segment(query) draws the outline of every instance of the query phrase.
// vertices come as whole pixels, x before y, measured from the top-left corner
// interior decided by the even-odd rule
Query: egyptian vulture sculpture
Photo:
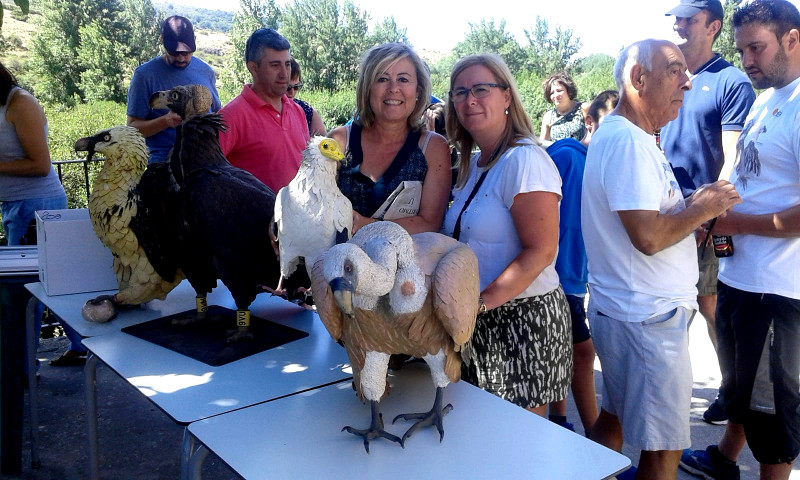
[[[402,445],[420,427],[435,425],[442,440],[444,433],[442,417],[452,409],[451,405],[443,406],[443,393],[447,384],[460,380],[462,351],[473,333],[478,308],[479,284],[477,259],[469,247],[449,237],[436,233],[422,233],[411,236],[401,227],[389,220],[365,225],[346,243],[335,245],[317,260],[312,271],[312,287],[319,315],[333,339],[343,343],[353,369],[355,389],[361,400],[370,402],[371,422],[366,430],[347,426],[342,429],[363,438],[365,448],[369,453],[369,442],[376,438],[384,438]],[[433,406],[429,412],[398,415],[395,419],[417,420],[401,438],[385,431],[379,407],[380,400],[388,391],[386,377],[389,358],[393,354],[405,354],[424,359],[429,366],[436,391]]]
[[[352,228],[352,206],[350,201],[342,194],[337,185],[337,166],[344,156],[338,143],[330,138],[317,136],[312,138],[303,153],[303,158],[297,174],[287,186],[280,189],[276,198],[274,218],[277,229],[277,239],[279,247],[281,276],[277,290],[282,291],[284,278],[288,278],[296,269],[301,259],[303,259],[309,274],[316,258],[335,244],[345,242],[349,239]]]

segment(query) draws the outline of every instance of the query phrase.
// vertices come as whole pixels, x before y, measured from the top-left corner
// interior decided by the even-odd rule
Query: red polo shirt
[[[220,134],[220,144],[224,155],[233,165],[248,171],[276,192],[290,182],[297,173],[302,157],[302,152],[309,142],[309,132],[304,113],[301,107],[283,94],[282,99],[282,112],[278,112],[273,106],[265,102],[252,90],[251,85],[247,84],[243,87],[242,93],[220,110],[228,129]]]

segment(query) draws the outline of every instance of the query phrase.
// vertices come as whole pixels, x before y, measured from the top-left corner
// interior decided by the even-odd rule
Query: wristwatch
[[[487,311],[487,307],[485,303],[484,302],[483,298],[479,296],[478,301],[479,307],[478,312],[480,313],[484,313]]]

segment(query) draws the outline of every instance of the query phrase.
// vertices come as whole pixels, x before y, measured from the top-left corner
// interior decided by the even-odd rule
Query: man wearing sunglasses
[[[175,140],[175,127],[182,121],[178,115],[166,109],[150,109],[149,98],[155,92],[172,89],[176,86],[196,84],[206,86],[213,96],[211,111],[218,111],[221,107],[215,84],[215,74],[210,66],[198,58],[193,58],[193,53],[196,49],[193,27],[189,20],[180,16],[171,16],[162,23],[161,36],[165,53],[139,66],[135,71],[128,89],[127,124],[136,128],[145,136],[150,155],[149,162],[164,162]]]

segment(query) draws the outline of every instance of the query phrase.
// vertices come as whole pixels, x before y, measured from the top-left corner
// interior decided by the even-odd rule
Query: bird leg
[[[369,454],[369,444],[370,440],[381,437],[397,443],[403,446],[403,441],[398,437],[385,431],[382,416],[379,410],[379,402],[375,400],[370,400],[371,412],[371,426],[367,429],[355,429],[349,426],[343,427],[342,431],[346,431],[352,434],[363,437],[365,450]]]
[[[174,319],[172,321],[172,325],[188,325],[200,321],[206,320],[208,317],[208,309],[207,296],[204,294],[196,296],[196,314]]]
[[[403,436],[402,441],[402,445],[414,433],[422,427],[427,426],[435,425],[440,435],[440,443],[443,439],[444,434],[443,425],[443,417],[453,409],[452,404],[448,404],[442,408],[442,399],[444,387],[437,387],[435,399],[432,409],[427,412],[402,414],[395,417],[392,423],[394,424],[398,419],[411,420],[418,420],[415,424],[410,427]]]
[[[236,315],[237,326],[238,328],[233,334],[228,337],[226,341],[230,343],[239,341],[243,339],[252,339],[253,335],[250,331],[250,310],[237,310]]]

